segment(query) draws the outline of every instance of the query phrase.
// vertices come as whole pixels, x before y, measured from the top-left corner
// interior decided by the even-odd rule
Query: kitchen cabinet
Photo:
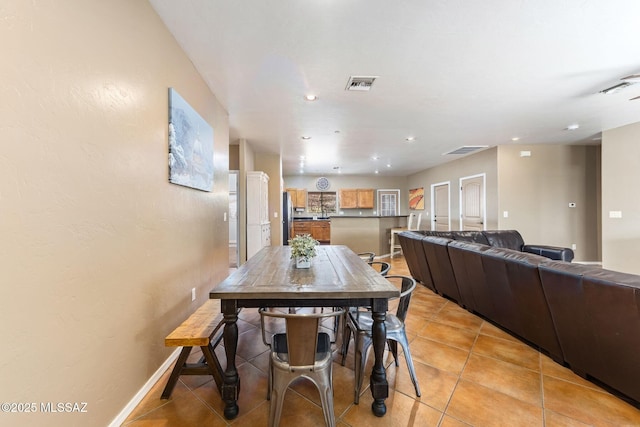
[[[288,188],[286,190],[290,195],[292,203],[293,209],[298,208],[305,209],[306,205],[306,189]]]
[[[296,220],[293,224],[293,237],[297,236],[307,234],[311,235],[311,221],[304,221]]]
[[[358,189],[357,192],[358,208],[363,208],[374,209],[374,189]]]
[[[340,201],[340,209],[347,209],[362,208],[373,209],[374,205],[374,189],[339,189]]]
[[[331,228],[330,227],[330,221],[324,220],[313,220],[309,221],[299,220],[295,220],[293,227],[293,236],[308,234],[321,243],[330,243]]]

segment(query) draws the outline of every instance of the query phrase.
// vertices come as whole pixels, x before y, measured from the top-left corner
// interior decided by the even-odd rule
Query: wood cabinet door
[[[328,243],[330,240],[330,223],[326,221],[320,221],[316,222],[313,222],[311,226],[312,232],[312,237],[322,243]]]
[[[290,188],[286,188],[285,191],[289,193],[289,196],[291,200],[293,208],[300,208],[304,209],[306,206],[306,190],[304,189]]]
[[[318,239],[319,241],[329,243],[330,241],[330,223],[326,222],[322,224],[321,229],[320,238]]]
[[[339,191],[340,201],[340,209],[358,208],[358,203],[357,190],[353,189],[342,189]]]
[[[296,193],[295,199],[294,208],[300,208],[304,209],[306,206],[306,190],[304,189],[295,189],[295,195]]]
[[[359,208],[368,208],[373,209],[374,205],[374,189],[358,189],[357,192],[357,202]]]
[[[293,224],[293,235],[294,237],[299,235],[308,234],[312,234],[312,230],[311,223],[306,221],[294,221]]]

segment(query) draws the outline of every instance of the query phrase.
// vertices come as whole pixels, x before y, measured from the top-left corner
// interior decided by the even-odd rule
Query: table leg
[[[370,380],[370,385],[373,397],[372,410],[375,416],[381,417],[386,414],[386,409],[385,400],[388,396],[388,384],[386,376],[386,372],[383,362],[384,350],[386,339],[386,328],[385,321],[386,317],[387,301],[384,299],[384,310],[381,305],[374,302],[372,309],[372,317],[373,321],[372,330],[372,338],[375,361]]]
[[[238,339],[237,314],[237,306],[235,300],[223,300],[221,306],[225,323],[223,335],[227,365],[224,374],[224,382],[222,386],[222,398],[225,403],[224,414],[226,419],[233,419],[237,417],[239,410],[237,403],[238,397],[240,390],[240,379],[235,364],[235,359]]]

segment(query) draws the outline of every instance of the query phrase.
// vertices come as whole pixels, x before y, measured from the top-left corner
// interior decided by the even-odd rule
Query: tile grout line
[[[464,421],[458,419],[452,416],[447,414],[448,408],[462,378],[462,375],[468,363],[472,353],[474,347],[477,342],[479,335],[480,337],[480,332],[485,321],[483,319],[481,324],[476,333],[476,338],[475,336],[474,341],[469,350],[467,357],[463,366],[459,373],[457,378],[456,383],[443,410],[443,414],[440,421],[439,425],[441,425],[444,419],[447,415],[463,423],[468,424]]]

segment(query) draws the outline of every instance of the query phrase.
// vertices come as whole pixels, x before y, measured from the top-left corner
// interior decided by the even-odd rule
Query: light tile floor
[[[387,358],[387,375],[390,387],[386,415],[382,418],[375,417],[370,410],[372,399],[369,389],[364,390],[359,405],[353,405],[354,367],[352,344],[345,367],[340,364],[341,356],[336,353],[334,368],[334,394],[335,414],[338,426],[437,426],[444,427],[535,426],[556,427],[601,426],[605,427],[640,426],[640,410],[587,381],[488,322],[466,311],[454,303],[435,294],[419,284],[410,305],[407,329],[422,396],[417,398],[404,361],[396,369],[391,357]],[[222,417],[224,405],[212,379],[205,376],[182,376],[169,400],[160,400],[169,370],[135,409],[123,425],[130,427],[147,426],[255,426],[267,424],[269,406],[266,398],[268,353],[260,337],[260,320],[256,310],[244,310],[240,315],[237,365],[241,379],[240,415],[230,422]],[[314,427],[324,424],[318,393],[311,383],[301,380],[292,385],[285,398],[281,426]],[[409,274],[403,257],[391,259],[391,274]],[[215,351],[224,360],[222,348]]]

